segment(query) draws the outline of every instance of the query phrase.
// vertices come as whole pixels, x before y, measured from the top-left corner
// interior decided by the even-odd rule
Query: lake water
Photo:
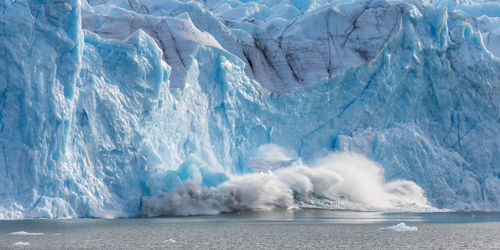
[[[43,220],[16,220],[0,221],[0,249],[162,249],[166,248],[197,249],[266,249],[287,248],[310,249],[469,249],[500,249],[500,213],[394,213],[360,212],[303,209],[289,211],[283,210],[259,212],[250,211],[212,216],[204,216],[156,218],[122,219],[105,220],[101,219]],[[394,225],[404,221],[408,226],[417,227],[418,231],[388,232],[378,229]],[[36,232],[43,235],[28,235]],[[10,233],[25,231],[16,235]]]

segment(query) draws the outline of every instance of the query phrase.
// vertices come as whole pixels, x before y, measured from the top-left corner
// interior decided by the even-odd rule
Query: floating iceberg
[[[26,236],[37,236],[44,235],[44,233],[32,233],[24,231],[17,231],[19,232],[13,232],[8,234],[11,235]]]
[[[407,227],[405,223],[399,223],[399,224],[389,227],[380,228],[379,230],[384,231],[415,231],[419,229],[416,227],[412,227],[408,226]]]
[[[30,243],[28,242],[18,242],[14,243],[14,246],[30,246]]]
[[[204,196],[212,192],[216,197],[233,190],[247,190],[237,185],[257,185],[251,177],[261,172],[274,184],[277,175],[301,165],[307,167],[335,152],[350,152],[372,160],[383,170],[376,178],[382,177],[384,190],[395,184],[394,192],[418,193],[400,204],[412,204],[411,200],[424,198],[431,207],[465,210],[500,210],[500,58],[499,3],[487,1],[383,1],[347,1],[343,0],[283,1],[254,0],[246,1],[73,0],[61,1],[17,0],[0,2],[0,114],[0,218],[25,218],[118,217],[137,216],[154,208],[168,213],[172,211],[164,203],[193,183]],[[281,190],[287,190],[281,199],[275,204],[308,205],[314,199],[293,199],[294,184],[286,183]],[[360,204],[350,192],[343,199],[317,198],[335,205]],[[272,151],[261,147],[268,144],[278,145],[283,151]],[[236,197],[253,205],[255,196]],[[220,211],[209,205],[206,211]],[[381,202],[371,206],[382,208]],[[245,208],[255,206],[242,203]]]

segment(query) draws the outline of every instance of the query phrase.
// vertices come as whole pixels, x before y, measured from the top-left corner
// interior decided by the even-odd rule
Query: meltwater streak
[[[258,173],[230,176],[227,180],[216,186],[208,187],[203,185],[204,180],[197,174],[197,178],[188,178],[177,188],[168,192],[160,192],[154,195],[142,197],[142,216],[181,215],[216,214],[223,212],[251,209],[294,208],[306,207],[313,208],[340,209],[365,211],[369,210],[388,211],[436,211],[425,198],[423,190],[412,181],[398,180],[387,182],[383,176],[383,169],[372,161],[361,155],[353,153],[334,153],[320,159],[310,166],[305,165],[299,160],[289,167],[263,173]]]

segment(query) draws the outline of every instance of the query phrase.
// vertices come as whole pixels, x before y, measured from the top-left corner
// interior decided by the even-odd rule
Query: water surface
[[[261,212],[246,212],[225,214],[214,216],[201,216],[158,218],[119,219],[107,220],[100,219],[42,220],[20,220],[0,221],[0,249],[140,249],[144,248],[153,249],[174,248],[193,249],[254,249],[258,248],[343,249],[387,249],[391,248],[414,249],[500,249],[500,213],[395,213],[361,212],[303,209],[301,210],[281,210]],[[418,231],[404,232],[381,232],[379,228],[394,225],[403,221],[408,225],[418,227]],[[43,235],[13,235],[9,233],[24,231],[30,233],[43,233]],[[17,242],[30,243],[27,247]]]

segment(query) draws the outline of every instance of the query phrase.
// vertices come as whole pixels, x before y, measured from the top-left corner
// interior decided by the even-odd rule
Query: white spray
[[[361,155],[353,153],[334,153],[320,159],[310,166],[305,165],[299,160],[294,162],[291,166],[264,173],[258,173],[230,176],[228,180],[215,187],[203,187],[198,179],[186,180],[178,189],[159,195],[144,197],[142,211],[144,216],[175,215],[216,214],[223,212],[250,209],[271,209],[276,207],[287,208],[310,207],[340,209],[391,211],[429,211],[434,209],[428,202],[422,189],[412,181],[400,180],[386,182],[383,173],[383,169],[377,164]],[[291,159],[284,156],[286,151],[268,144],[266,147],[274,150],[280,158]]]

